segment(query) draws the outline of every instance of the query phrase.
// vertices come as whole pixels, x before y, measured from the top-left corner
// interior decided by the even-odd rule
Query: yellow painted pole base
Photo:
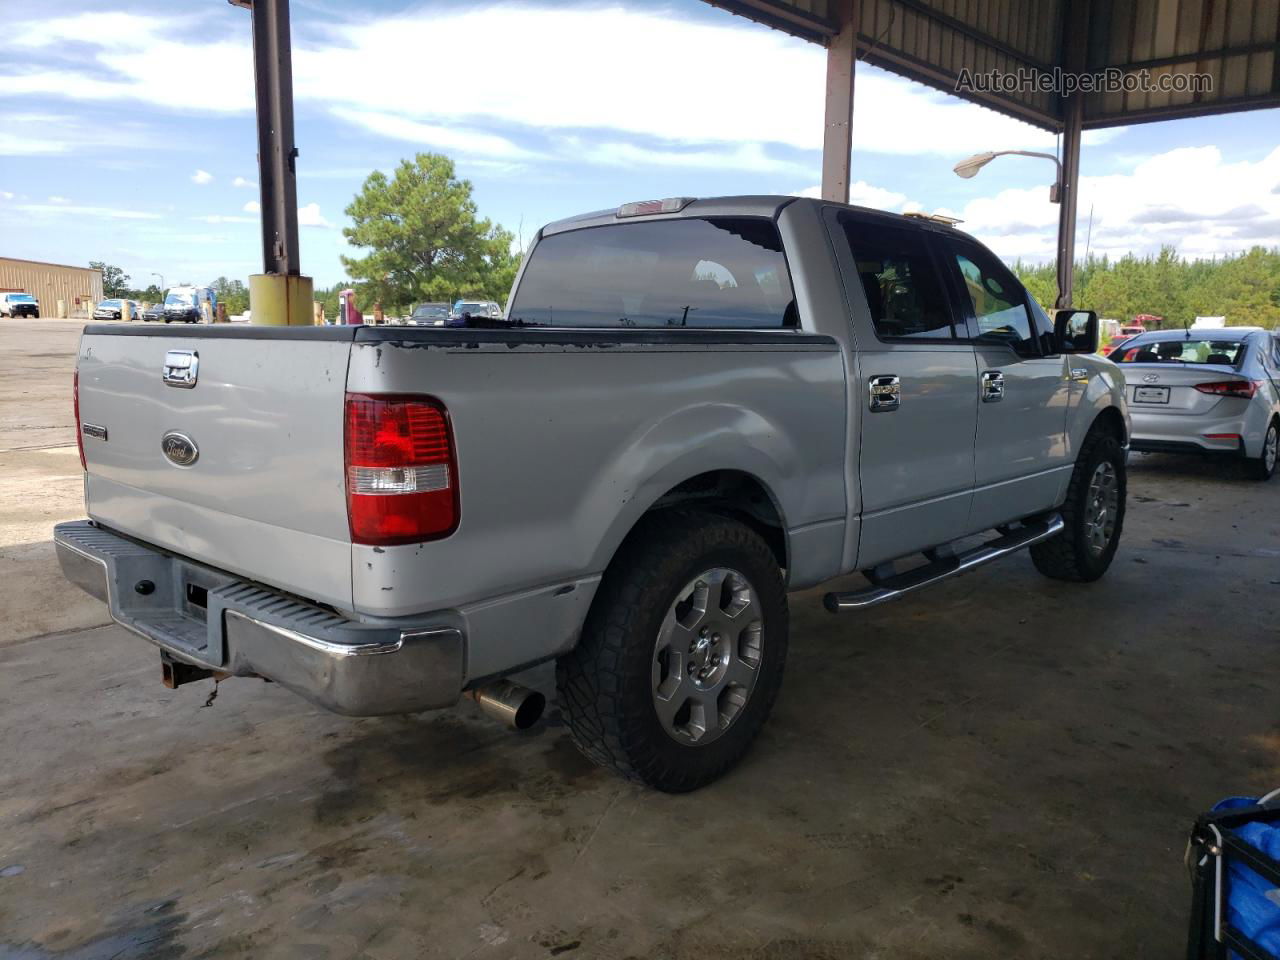
[[[272,274],[250,275],[249,284],[251,321],[254,325],[309,326],[313,324],[313,282],[311,277]]]

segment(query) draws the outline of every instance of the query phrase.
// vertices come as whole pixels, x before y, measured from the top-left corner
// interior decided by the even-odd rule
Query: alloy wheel
[[[682,744],[702,746],[719,738],[736,721],[757,683],[763,655],[762,605],[754,588],[744,575],[734,569],[718,567],[701,572],[678,593],[660,627],[652,662],[652,698],[658,718],[668,734]]]
[[[1119,503],[1119,487],[1117,471],[1111,462],[1105,461],[1098,464],[1090,480],[1086,505],[1085,524],[1086,540],[1090,551],[1095,557],[1101,555],[1107,548],[1114,533]]]

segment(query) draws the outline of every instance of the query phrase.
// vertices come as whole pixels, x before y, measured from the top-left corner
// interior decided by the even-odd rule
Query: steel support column
[[[1078,91],[1061,99],[1063,116],[1059,221],[1057,244],[1058,297],[1055,306],[1060,309],[1071,308],[1073,295],[1074,256],[1082,126],[1084,110],[1084,95]],[[1063,61],[1066,71],[1083,72],[1086,65],[1089,21],[1087,0],[1067,0],[1064,18]]]
[[[293,106],[290,23],[288,0],[251,0],[256,95],[264,274],[299,275],[297,203]]]
[[[1080,148],[1083,116],[1083,98],[1077,94],[1067,100],[1062,141],[1061,178],[1059,197],[1059,217],[1056,258],[1057,263],[1058,296],[1055,307],[1068,308],[1072,305],[1074,252],[1077,215],[1077,189],[1079,177]]]
[[[842,9],[832,11],[840,23],[839,32],[830,39],[827,54],[824,142],[823,146],[821,195],[824,200],[847,203],[849,198],[852,140],[852,121],[856,59],[857,17],[858,0],[839,0],[831,5]]]

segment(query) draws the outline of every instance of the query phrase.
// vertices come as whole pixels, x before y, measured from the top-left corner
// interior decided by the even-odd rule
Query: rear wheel
[[[645,519],[620,551],[602,581],[577,648],[559,660],[556,677],[560,700],[576,745],[591,760],[667,793],[692,791],[723,775],[746,753],[770,712],[781,683],[788,638],[788,612],[781,572],[769,547],[757,533],[737,521],[697,511],[667,510]]]
[[[1100,578],[1108,569],[1114,557],[1122,531],[1126,500],[1126,474],[1123,450],[1118,439],[1106,428],[1095,427],[1086,437],[1076,462],[1062,511],[1064,530],[1052,539],[1033,545],[1029,550],[1036,568],[1046,576],[1067,581],[1088,582]]]
[[[1280,458],[1280,420],[1273,419],[1269,425],[1264,440],[1261,456],[1248,460],[1248,469],[1253,478],[1260,481],[1267,481],[1275,474],[1277,467],[1277,462]]]

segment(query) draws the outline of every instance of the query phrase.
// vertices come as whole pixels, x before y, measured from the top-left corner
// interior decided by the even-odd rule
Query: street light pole
[[[1079,142],[1080,128],[1078,118],[1074,130],[1075,142],[1068,144],[1065,150],[1069,165],[1065,177],[1063,163],[1053,154],[1035,151],[1015,150],[992,151],[976,154],[956,164],[953,170],[960,178],[971,179],[983,167],[999,156],[1012,155],[1027,156],[1051,160],[1055,164],[1056,178],[1050,192],[1050,201],[1059,205],[1059,223],[1056,253],[1058,295],[1054,307],[1061,309],[1070,308],[1072,297],[1074,245],[1074,228],[1076,212],[1076,184],[1078,180]],[[1073,128],[1068,124],[1069,136]]]
[[[161,295],[163,298],[165,290],[165,286],[163,274],[155,272],[152,272],[150,275],[159,279],[159,288],[161,292]]]

